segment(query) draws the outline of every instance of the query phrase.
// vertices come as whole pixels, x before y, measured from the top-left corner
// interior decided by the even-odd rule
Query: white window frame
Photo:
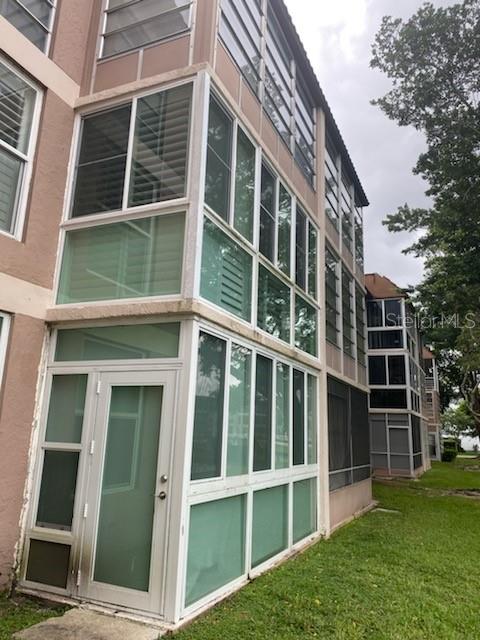
[[[6,60],[4,56],[0,55],[0,63],[8,69],[13,74],[17,76],[30,87],[35,91],[35,102],[33,110],[27,152],[24,153],[16,149],[4,141],[0,140],[0,148],[4,150],[9,154],[22,161],[23,165],[22,171],[17,186],[17,196],[11,231],[0,229],[0,234],[21,241],[23,234],[28,199],[32,177],[35,152],[37,142],[40,116],[43,102],[43,93],[41,89],[13,65]]]
[[[2,319],[2,323],[0,331],[0,389],[1,391],[6,359],[6,355],[10,331],[11,321],[11,317],[8,313],[0,312],[0,318]]]
[[[44,0],[50,6],[49,23],[47,27],[25,6],[22,0],[13,0],[18,7],[24,12],[45,31],[47,35],[44,49],[37,48],[43,53],[48,56],[50,52],[50,48],[52,39],[53,26],[55,20],[57,0]],[[31,42],[32,41],[18,29],[17,29],[21,34]]]
[[[104,0],[104,6],[102,10],[101,30],[99,47],[98,60],[108,60],[135,51],[141,50],[150,46],[176,38],[190,32],[192,28],[192,23],[194,4],[196,4],[196,0],[186,0],[183,6],[165,10],[159,13],[156,17],[166,14],[176,12],[174,11],[189,9],[188,27],[182,30],[166,36],[160,37],[146,43],[126,49],[116,53],[104,55],[104,46],[105,36],[114,33],[119,33],[137,25],[141,25],[145,20],[139,21],[125,27],[106,32],[108,15],[130,6],[140,3],[142,0],[128,0],[123,4],[111,9],[109,8],[110,0]]]

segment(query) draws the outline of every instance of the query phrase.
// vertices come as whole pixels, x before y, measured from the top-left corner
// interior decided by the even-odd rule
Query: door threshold
[[[57,594],[39,589],[17,586],[15,592],[44,600],[53,603],[66,605],[73,608],[84,609],[90,611],[117,618],[133,621],[158,628],[160,635],[178,628],[178,626],[164,621],[160,616],[146,612],[143,612],[116,605],[94,603],[68,596]]]

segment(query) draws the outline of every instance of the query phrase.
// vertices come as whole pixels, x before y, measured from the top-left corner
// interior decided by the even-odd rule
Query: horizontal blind
[[[132,173],[129,204],[135,206],[181,197],[186,194],[186,186],[189,128],[192,85],[190,84],[141,98],[138,102],[136,118]]]
[[[26,154],[28,150],[29,139],[36,94],[35,90],[0,62],[0,140],[22,153]]]
[[[13,225],[16,207],[23,166],[23,162],[0,148],[0,229],[11,233]]]

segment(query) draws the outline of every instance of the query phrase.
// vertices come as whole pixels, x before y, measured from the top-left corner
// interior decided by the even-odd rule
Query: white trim
[[[6,359],[6,355],[10,329],[11,321],[11,315],[1,312],[0,313],[0,318],[2,321],[0,331],[0,390],[1,390],[4,371]]]

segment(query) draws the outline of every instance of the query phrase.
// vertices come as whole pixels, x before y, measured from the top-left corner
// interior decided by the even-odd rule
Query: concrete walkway
[[[13,635],[14,640],[154,640],[158,640],[165,632],[161,628],[149,626],[136,622],[83,609],[73,609],[66,612],[63,616],[49,619]]]

